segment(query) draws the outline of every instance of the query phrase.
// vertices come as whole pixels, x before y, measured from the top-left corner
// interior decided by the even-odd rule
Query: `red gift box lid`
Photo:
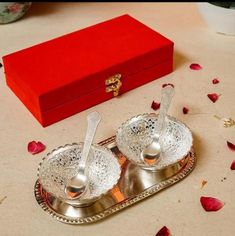
[[[105,87],[104,79],[116,73],[121,71],[123,78],[127,77],[144,69],[149,68],[172,57],[172,48],[173,42],[169,40],[160,34],[128,15],[124,15],[60,37],[45,42],[10,54],[3,57],[5,72],[18,88],[22,96],[27,96],[26,105],[37,118],[40,114],[89,93],[101,87]]]

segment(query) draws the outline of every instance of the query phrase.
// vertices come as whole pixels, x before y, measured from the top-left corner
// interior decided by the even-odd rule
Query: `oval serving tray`
[[[101,145],[108,147],[116,156],[121,164],[122,170],[120,179],[117,185],[110,191],[92,205],[85,207],[75,207],[63,202],[47,193],[41,186],[38,180],[36,181],[34,189],[35,197],[38,203],[42,208],[46,212],[59,221],[70,224],[83,224],[92,223],[111,215],[148,197],[153,195],[162,190],[178,182],[186,177],[193,169],[196,163],[196,157],[193,149],[189,152],[187,156],[180,161],[159,171],[147,171],[129,162],[123,154],[118,149],[115,142],[115,135],[99,143]]]

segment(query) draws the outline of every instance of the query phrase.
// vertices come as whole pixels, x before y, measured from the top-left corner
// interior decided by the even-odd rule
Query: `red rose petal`
[[[158,110],[160,107],[160,103],[158,103],[154,101],[153,100],[151,107],[153,110]]]
[[[234,159],[230,167],[232,169],[230,170],[235,170],[235,161]]]
[[[230,150],[235,151],[235,145],[232,143],[228,141],[227,140],[227,145]]]
[[[189,110],[187,107],[183,107],[183,114],[187,114]]]
[[[216,78],[215,77],[212,81],[213,84],[218,84],[220,81]]]
[[[170,87],[171,85],[174,89],[174,85],[170,83],[166,83],[162,85],[162,89],[163,88],[169,85]]]
[[[218,199],[211,197],[203,197],[203,195],[200,199],[201,204],[202,206],[205,210],[206,211],[217,211],[221,209],[224,205],[224,203]]]
[[[36,154],[41,152],[45,150],[45,145],[39,141],[40,142],[32,141],[28,143],[28,152],[30,152],[32,154]]]
[[[170,236],[170,230],[165,226],[163,226],[158,232],[155,236]]]
[[[195,70],[201,70],[202,69],[201,65],[197,64],[198,63],[194,63],[190,65],[190,69]]]
[[[210,93],[212,94],[207,94],[208,98],[214,103],[218,100],[219,96],[219,95],[215,93]]]

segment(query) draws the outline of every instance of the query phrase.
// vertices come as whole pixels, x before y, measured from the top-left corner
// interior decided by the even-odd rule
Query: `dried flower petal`
[[[227,140],[227,145],[230,150],[235,151],[235,145],[232,143],[228,141]]]
[[[235,125],[235,121],[231,118],[223,118],[222,120],[224,124],[223,124],[225,128],[231,127],[231,126]]]
[[[162,89],[163,88],[169,85],[170,87],[171,85],[174,89],[174,85],[170,83],[166,83],[162,85]]]
[[[30,152],[32,154],[36,154],[45,150],[45,145],[39,141],[40,142],[32,141],[28,143],[28,152]]]
[[[234,162],[232,162],[230,168],[232,169],[230,170],[235,170],[235,160],[232,161]]]
[[[203,180],[201,184],[201,190],[207,183],[207,181],[205,180]]]
[[[219,95],[215,93],[210,93],[212,94],[207,94],[208,98],[214,103],[217,101],[220,95]]]
[[[190,66],[190,69],[194,70],[198,70],[202,69],[201,65],[200,65],[196,63],[192,63]]]
[[[155,236],[170,236],[170,230],[165,226],[163,226],[158,232]]]
[[[202,206],[205,210],[206,211],[217,211],[221,209],[224,205],[224,203],[218,199],[211,197],[203,197],[203,195],[200,199],[201,204]]]
[[[0,204],[4,203],[3,202],[7,197],[8,196],[4,196],[4,197],[0,199]]]
[[[160,107],[160,103],[153,101],[151,107],[153,110],[158,110]]]
[[[213,84],[218,84],[220,81],[216,78],[215,77],[212,81]]]
[[[189,110],[187,107],[183,107],[183,114],[187,114]]]
[[[234,120],[231,118],[222,118],[216,115],[213,116],[219,120],[222,120],[223,124],[223,125],[225,128],[232,127],[234,124],[235,126],[235,120]]]

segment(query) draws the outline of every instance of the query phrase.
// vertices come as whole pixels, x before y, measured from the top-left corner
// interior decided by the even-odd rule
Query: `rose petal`
[[[28,143],[28,152],[30,152],[32,154],[36,154],[41,152],[45,150],[46,146],[45,148],[45,145],[41,142],[32,141]]]
[[[211,197],[206,197],[202,196],[200,199],[200,201],[202,206],[205,210],[206,211],[217,211],[221,209],[224,205],[224,203],[218,199]]]
[[[189,110],[187,107],[183,107],[183,114],[187,114]]]
[[[163,88],[169,85],[170,87],[171,85],[174,89],[174,85],[170,83],[166,83],[162,85],[162,89]]]
[[[235,170],[235,160],[232,161],[234,162],[232,162],[230,168],[232,169],[230,170]]]
[[[208,98],[214,103],[218,100],[219,96],[219,95],[215,93],[210,93],[212,94],[207,94]]]
[[[215,77],[212,81],[213,84],[218,84],[220,81],[216,78]]]
[[[232,143],[228,141],[227,140],[227,145],[230,150],[235,151],[235,145]]]
[[[190,66],[190,69],[194,70],[198,70],[202,69],[201,65],[200,65],[196,63],[192,63]]]
[[[170,230],[165,226],[163,226],[157,233],[155,236],[170,236]]]
[[[153,100],[151,107],[153,110],[158,110],[160,107],[160,103],[158,103],[154,101]]]

